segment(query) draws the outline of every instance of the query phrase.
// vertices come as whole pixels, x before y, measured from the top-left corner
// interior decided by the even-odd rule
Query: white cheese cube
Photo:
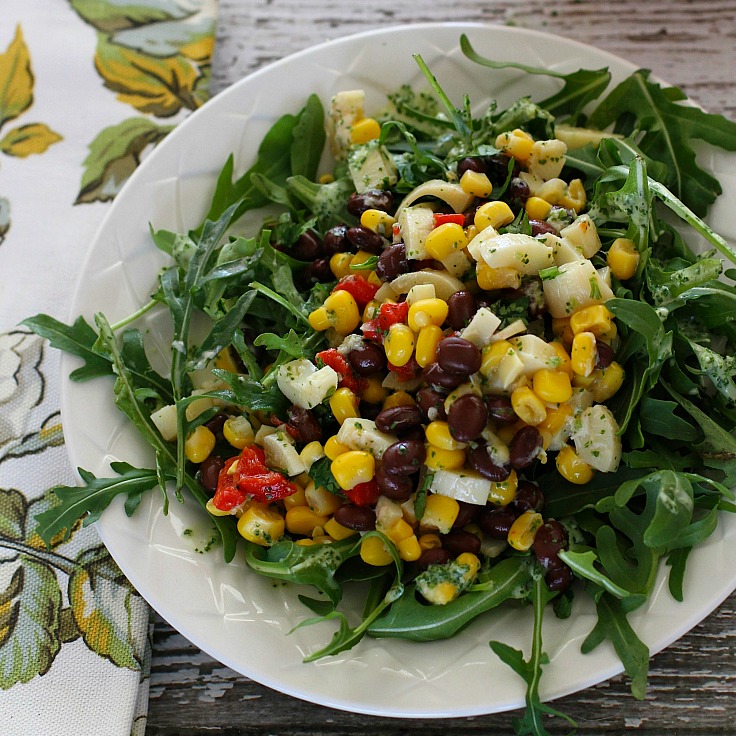
[[[583,254],[584,258],[590,258],[600,250],[601,244],[595,224],[589,215],[585,214],[579,216],[569,225],[560,231],[560,236]]]
[[[310,409],[318,405],[333,391],[337,388],[339,381],[339,374],[329,366],[324,366],[318,370],[312,362],[305,358],[298,358],[279,367],[277,375],[277,383],[280,390],[292,403],[305,409]]]
[[[619,427],[610,409],[604,405],[594,405],[584,410],[575,422],[574,428],[571,435],[574,442],[576,451],[582,460],[592,467],[601,472],[614,472],[618,467],[620,462],[622,449],[621,439],[618,433]]]
[[[528,161],[527,169],[529,173],[544,180],[548,180],[559,176],[565,164],[565,155],[567,151],[567,145],[562,141],[558,139],[534,141]]]
[[[481,307],[476,312],[466,327],[461,332],[461,337],[475,344],[478,348],[482,348],[490,343],[491,338],[501,323],[501,319],[496,316],[488,307]]]
[[[177,415],[176,406],[172,404],[163,407],[151,415],[151,419],[154,424],[165,441],[174,441],[177,437]]]
[[[603,303],[613,297],[613,292],[596,270],[591,261],[583,259],[559,265],[557,275],[542,281],[546,305],[552,317],[568,317],[580,309],[595,304]]]
[[[519,233],[507,233],[486,235],[486,230],[482,230],[471,242],[472,252],[477,252],[485,263],[492,268],[514,268],[524,275],[537,275],[540,270],[554,265],[554,252],[552,247],[541,240]]]
[[[424,243],[429,234],[434,228],[434,211],[427,205],[418,205],[413,207],[407,207],[400,211],[397,221],[404,244],[407,259],[422,260],[428,257]]]
[[[338,441],[354,450],[361,450],[369,452],[377,458],[380,458],[388,447],[398,441],[398,437],[389,433],[385,433],[377,429],[374,421],[362,418],[351,418],[344,421],[336,435]]]
[[[307,468],[296,449],[294,440],[288,433],[279,428],[273,433],[269,434],[263,438],[263,448],[265,453],[266,465],[291,477],[306,472]]]
[[[440,469],[434,471],[430,489],[434,493],[452,498],[456,500],[476,505],[483,506],[487,503],[491,488],[491,481],[470,470],[450,470]]]

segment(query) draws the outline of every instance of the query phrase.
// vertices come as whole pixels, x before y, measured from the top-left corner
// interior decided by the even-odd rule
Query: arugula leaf
[[[329,458],[325,457],[318,460],[312,464],[307,472],[317,487],[323,487],[331,493],[338,495],[343,495],[341,490],[331,471],[331,462]]]

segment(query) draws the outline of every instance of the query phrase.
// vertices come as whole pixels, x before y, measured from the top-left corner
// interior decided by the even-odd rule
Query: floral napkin
[[[0,18],[0,707],[2,736],[144,734],[150,663],[148,608],[111,559],[92,526],[74,529],[70,539],[47,548],[35,532],[35,516],[53,504],[52,487],[76,483],[66,456],[59,410],[59,369],[57,352],[20,324],[24,318],[43,312],[65,322],[80,266],[94,234],[115,195],[139,163],[179,120],[207,100],[217,0],[26,0],[7,4]]]

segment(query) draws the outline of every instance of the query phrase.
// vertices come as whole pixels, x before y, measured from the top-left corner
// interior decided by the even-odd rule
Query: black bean
[[[423,417],[421,410],[417,405],[399,405],[382,410],[375,419],[376,427],[383,432],[400,434],[408,430],[416,428],[422,423]]]
[[[360,417],[367,419],[374,420],[381,410],[382,409],[381,404],[375,403],[369,403],[363,400],[359,401],[359,411]]]
[[[509,445],[510,461],[511,466],[516,469],[522,469],[528,467],[538,456],[542,448],[543,443],[541,434],[535,426],[528,425],[521,428],[513,437]]]
[[[320,423],[311,411],[293,404],[288,410],[287,415],[287,424],[294,429],[292,435],[297,442],[305,444],[314,441],[321,441],[322,437],[322,428]]]
[[[544,497],[540,488],[537,484],[527,480],[520,480],[513,500],[508,506],[518,515],[528,510],[539,512],[544,506]]]
[[[431,388],[426,387],[419,390],[415,397],[418,406],[421,411],[424,418],[428,421],[443,421],[447,419],[444,405],[445,397],[441,394]]]
[[[614,349],[609,345],[599,340],[596,341],[597,358],[595,367],[601,369],[606,368],[614,361],[615,355]]]
[[[544,567],[549,568],[556,567],[561,561],[558,556],[560,551],[567,549],[568,545],[568,533],[564,526],[559,522],[555,520],[549,520],[542,525],[537,531],[532,546],[532,550],[537,558]]]
[[[426,457],[426,451],[423,443],[415,440],[400,440],[387,447],[382,456],[382,463],[387,473],[394,475],[410,475],[419,471]]]
[[[477,439],[486,427],[488,418],[488,413],[483,399],[473,394],[464,394],[456,399],[450,407],[447,419],[451,435],[460,442],[470,442]]]
[[[387,241],[379,234],[367,228],[360,226],[356,226],[348,229],[346,236],[352,245],[359,249],[376,255],[381,253]]]
[[[358,506],[351,504],[343,504],[336,509],[334,513],[335,520],[341,525],[349,529],[357,531],[369,531],[375,529],[376,519],[375,511],[371,508],[366,506]]]
[[[332,280],[334,277],[330,268],[329,260],[325,258],[320,258],[309,263],[302,271],[300,275],[302,281],[309,285],[312,285],[318,282],[324,282]]]
[[[385,369],[386,365],[386,358],[384,349],[375,343],[364,341],[363,343],[352,350],[347,355],[348,361],[355,372],[361,376],[369,376]]]
[[[486,405],[490,418],[499,424],[512,424],[516,422],[518,418],[513,408],[510,397],[503,395],[490,395],[485,398]]]
[[[456,530],[442,536],[442,545],[454,558],[463,553],[468,553],[479,554],[481,547],[481,541],[479,537],[471,532],[463,530]]]
[[[558,567],[555,567],[549,570],[545,576],[545,581],[550,590],[561,592],[565,591],[571,584],[573,579],[572,570],[566,565],[562,564]]]
[[[376,189],[372,189],[361,193],[356,193],[352,194],[347,203],[347,210],[351,214],[359,218],[367,209],[376,209],[389,212],[393,209],[393,197],[391,193],[387,191]]]
[[[409,265],[406,256],[405,246],[402,242],[386,247],[380,255],[376,267],[376,275],[383,281],[390,281],[409,270]]]
[[[519,207],[523,205],[530,196],[530,190],[528,184],[521,179],[517,178],[513,178],[511,181],[507,190],[507,196],[512,207]]]
[[[475,298],[468,290],[459,290],[451,295],[447,300],[448,308],[447,322],[453,330],[461,330],[466,326],[475,314],[478,308]]]
[[[426,365],[423,370],[423,378],[430,386],[437,391],[451,391],[465,381],[466,376],[459,374],[446,372],[437,362],[433,362]]]
[[[478,371],[481,365],[481,352],[475,344],[464,338],[457,336],[448,336],[439,341],[437,349],[437,362],[443,370],[449,373],[467,377]]]
[[[202,485],[209,493],[214,494],[218,484],[219,474],[224,465],[225,459],[218,455],[211,454],[199,465],[200,478]]]
[[[453,524],[453,529],[461,529],[473,521],[481,509],[479,505],[462,501],[458,501],[459,507],[459,512]]]
[[[351,244],[347,237],[348,225],[341,224],[330,228],[325,234],[323,240],[323,247],[324,253],[328,258],[337,253],[351,250]]]
[[[228,415],[223,412],[218,412],[204,424],[215,436],[222,436],[222,432],[225,421],[228,419]]]
[[[451,553],[442,547],[437,547],[424,550],[416,563],[416,567],[420,571],[426,570],[430,565],[439,564],[445,564],[451,560]]]
[[[556,234],[555,228],[550,224],[545,221],[541,220],[534,219],[529,221],[531,228],[531,233],[534,238],[539,235],[548,234]]]
[[[312,230],[306,230],[300,236],[292,247],[291,254],[296,259],[307,261],[313,261],[322,255],[323,251],[323,245],[317,234]]]
[[[509,164],[511,157],[503,153],[499,153],[489,156],[483,157],[486,173],[490,180],[494,184],[503,184],[506,180],[508,176]],[[518,176],[520,169],[519,165],[514,161],[512,172],[512,176]]]
[[[487,445],[483,443],[472,448],[467,454],[467,458],[470,465],[477,472],[484,477],[492,481],[497,482],[506,480],[510,474],[510,467],[498,465],[494,463],[488,451]]]
[[[382,464],[378,464],[375,475],[377,484],[382,494],[393,500],[401,502],[409,499],[414,490],[414,481],[410,475],[397,475],[387,472],[386,467]]]
[[[508,533],[516,518],[513,512],[506,508],[486,506],[480,512],[476,518],[476,520],[481,529],[490,537],[494,539],[507,539]]]
[[[467,171],[485,174],[486,172],[486,167],[482,157],[467,157],[460,160],[457,165],[457,172],[458,180]]]

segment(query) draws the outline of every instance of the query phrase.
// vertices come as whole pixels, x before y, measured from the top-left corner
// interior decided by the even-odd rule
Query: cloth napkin
[[[0,729],[4,736],[34,736],[38,734],[126,736],[144,734],[150,669],[149,612],[146,604],[117,569],[92,526],[75,529],[70,539],[47,549],[34,530],[34,516],[50,506],[50,488],[77,482],[66,457],[59,408],[58,352],[18,323],[41,312],[66,322],[78,271],[94,234],[112,200],[139,163],[176,123],[207,100],[217,0],[25,0],[6,4],[0,19]]]

